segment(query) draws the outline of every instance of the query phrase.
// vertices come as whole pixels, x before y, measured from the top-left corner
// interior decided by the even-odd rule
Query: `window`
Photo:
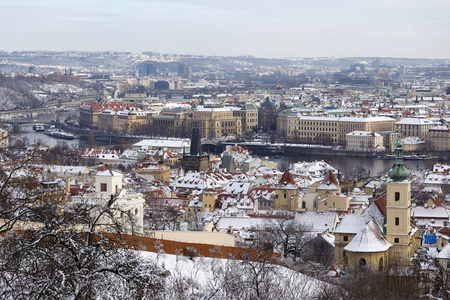
[[[400,199],[400,193],[399,192],[395,192],[395,201],[399,201]]]
[[[364,268],[366,265],[366,260],[363,258],[361,258],[359,264],[360,264],[360,268]]]
[[[106,192],[107,190],[107,184],[105,183],[101,183],[100,186],[100,191],[102,192]]]
[[[344,241],[348,241],[348,236],[344,236],[343,239]]]
[[[286,199],[287,198],[287,194],[285,192],[284,194],[284,198]]]
[[[394,238],[394,243],[399,243],[399,238]]]
[[[379,271],[383,271],[383,258],[381,257],[379,261]]]
[[[447,269],[450,269],[450,262],[448,259],[446,263],[447,265]]]
[[[343,254],[344,258],[346,255],[346,251],[344,249]]]
[[[399,224],[399,219],[397,216],[395,219],[395,225],[398,226]]]
[[[302,209],[305,209],[306,207],[306,202],[302,202]]]

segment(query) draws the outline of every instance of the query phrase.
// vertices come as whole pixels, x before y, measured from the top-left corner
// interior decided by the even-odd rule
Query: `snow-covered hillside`
[[[262,262],[239,261],[232,259],[223,259],[200,257],[189,258],[181,255],[158,254],[151,252],[139,252],[143,259],[156,262],[157,266],[166,270],[171,274],[166,277],[166,290],[163,296],[167,299],[263,299],[319,299],[324,290],[332,288],[329,284],[294,271],[285,267]]]

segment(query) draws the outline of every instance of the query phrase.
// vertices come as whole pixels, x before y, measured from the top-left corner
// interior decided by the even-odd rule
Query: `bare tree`
[[[263,228],[259,228],[256,241],[256,248],[268,250],[271,248],[280,253],[286,258],[290,258],[296,261],[303,255],[306,249],[305,245],[315,236],[311,236],[310,228],[307,226],[294,221],[292,217],[287,214],[284,217],[271,220],[264,224]]]
[[[29,213],[35,222],[32,229],[23,233],[9,232],[0,242],[0,252],[2,256],[2,263],[0,267],[0,298],[28,299],[53,298],[93,299],[100,297],[129,298],[136,299],[155,297],[163,288],[162,271],[150,262],[141,259],[137,253],[127,249],[121,238],[121,224],[110,224],[115,229],[113,234],[104,234],[104,225],[99,222],[101,215],[113,215],[117,213],[107,206],[103,208],[99,214],[92,214],[93,207],[86,203],[79,203],[71,209],[67,207],[61,215],[62,203],[55,201],[49,201],[29,208]]]

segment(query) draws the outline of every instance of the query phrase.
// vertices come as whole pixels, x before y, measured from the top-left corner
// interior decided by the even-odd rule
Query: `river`
[[[312,155],[301,155],[297,156],[279,156],[281,157],[270,156],[269,159],[278,163],[279,170],[287,169],[285,165],[304,161],[309,162],[317,160],[323,160],[327,162],[342,173],[349,173],[354,168],[358,166],[363,168],[371,173],[372,177],[381,173],[385,173],[394,165],[394,160],[376,159],[373,157],[350,157],[334,156]],[[432,160],[405,160],[404,163],[410,170],[421,169],[432,169],[436,161]]]
[[[13,139],[24,140],[29,144],[36,142],[39,142],[45,145],[50,146],[54,146],[60,143],[67,143],[71,149],[76,149],[80,148],[87,147],[87,141],[82,140],[78,139],[70,140],[60,139],[54,138],[44,134],[43,132],[37,132],[33,130],[33,124],[21,124],[20,127],[20,133],[16,136],[13,137]],[[32,117],[18,119],[21,121],[32,121],[43,122],[47,123],[51,121],[56,119],[56,113],[51,111],[36,115]],[[59,112],[59,119],[63,122],[69,117],[79,114],[76,112]]]
[[[347,173],[353,168],[359,166],[370,171],[371,175],[376,175],[380,173],[385,173],[393,166],[394,160],[375,159],[374,157],[344,157],[334,156],[312,155],[300,155],[298,156],[280,156],[282,157],[269,156],[270,160],[277,162],[280,170],[286,169],[286,164],[290,164],[298,162],[307,161],[324,160],[343,173]],[[83,148],[87,147],[87,140],[79,140],[81,139],[69,140],[57,139],[46,135],[41,132],[36,132],[32,129],[32,125],[21,125],[22,132],[18,138],[26,138],[28,142],[40,141],[49,146],[54,146],[59,143],[66,142],[70,148],[75,149]],[[406,160],[405,164],[410,170],[415,169],[431,169],[436,162],[432,160]],[[56,119],[55,111],[46,113],[22,120],[45,122]],[[78,115],[78,109],[74,112],[60,112],[59,117],[62,122],[67,118],[74,115]]]

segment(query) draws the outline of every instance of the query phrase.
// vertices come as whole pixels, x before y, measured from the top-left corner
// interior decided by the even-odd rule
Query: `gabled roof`
[[[319,190],[339,190],[340,187],[339,184],[331,170],[329,170],[327,174],[320,184],[317,188]]]
[[[333,232],[336,221],[338,217],[335,212],[326,212],[306,211],[308,212],[299,213],[295,215],[294,222],[299,225],[305,227],[302,229],[312,232],[322,233],[326,231]]]
[[[444,246],[440,252],[439,251],[438,258],[445,259],[450,259],[450,244],[448,244],[445,247]]]
[[[430,206],[434,204],[437,207],[443,207],[444,205],[444,204],[440,199],[438,196],[434,196],[436,197],[432,197],[427,203],[428,206]]]
[[[414,217],[419,218],[430,218],[437,219],[439,218],[447,220],[449,219],[449,215],[446,208],[442,206],[437,206],[433,207],[427,206],[428,207],[420,206],[415,206],[417,207],[413,207],[411,212]]]
[[[341,221],[338,225],[335,231],[335,233],[349,234],[356,234],[360,232],[364,227],[366,223],[370,220],[371,217],[366,215],[345,215]]]
[[[355,252],[362,252],[366,253],[375,252],[384,252],[388,250],[392,246],[384,237],[382,233],[378,227],[373,220],[369,220],[366,224],[364,228],[356,235],[348,245],[344,247],[344,251]]]
[[[447,226],[445,226],[438,230],[438,234],[439,233],[446,236],[450,236],[450,228]]]
[[[339,186],[339,184],[331,170],[329,170],[327,174],[324,179],[323,178],[322,184],[333,184]]]
[[[289,171],[290,170],[285,170],[279,182],[279,185],[282,186],[288,184],[296,185],[296,184],[292,176]]]
[[[385,221],[385,217],[379,209],[375,202],[372,202],[367,209],[365,209],[363,213],[360,215],[363,215],[371,218],[375,221],[376,221],[378,226],[383,229]]]
[[[375,204],[378,208],[381,213],[385,216],[387,216],[387,211],[386,207],[387,203],[387,193],[384,194],[374,201]]]

